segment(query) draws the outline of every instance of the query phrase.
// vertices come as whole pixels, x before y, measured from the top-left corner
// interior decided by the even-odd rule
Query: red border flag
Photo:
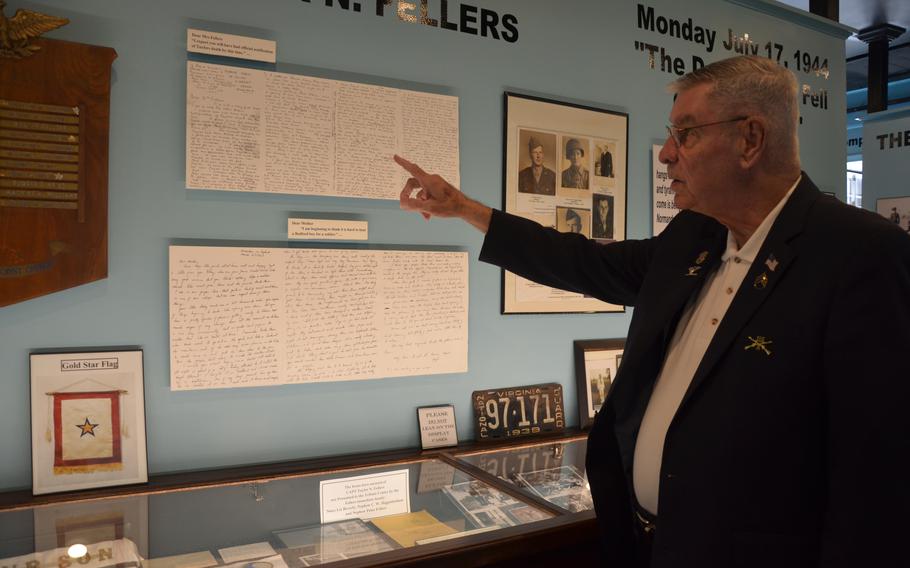
[[[120,391],[65,393],[54,393],[53,408],[54,436],[54,474],[92,473],[102,471],[122,470],[122,446],[120,426]]]

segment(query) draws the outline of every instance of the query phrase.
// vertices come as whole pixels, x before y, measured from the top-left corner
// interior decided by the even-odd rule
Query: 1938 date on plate
[[[476,440],[483,441],[557,433],[565,429],[565,420],[562,385],[555,383],[542,384],[477,391],[472,393],[472,405],[474,409]]]

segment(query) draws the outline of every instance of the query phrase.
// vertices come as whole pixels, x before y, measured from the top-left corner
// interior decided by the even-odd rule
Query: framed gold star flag
[[[148,480],[145,428],[142,350],[128,351],[103,351],[71,353],[33,353],[30,358],[31,393],[33,494],[41,494],[144,482]]]

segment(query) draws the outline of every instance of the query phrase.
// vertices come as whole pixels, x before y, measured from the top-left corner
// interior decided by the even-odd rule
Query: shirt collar
[[[779,214],[801,180],[801,174],[784,196],[765,218],[742,247],[738,248],[732,232],[728,230],[727,239],[727,246],[721,258],[723,262],[734,256],[739,257],[741,260],[750,264],[753,263],[770,230]]]

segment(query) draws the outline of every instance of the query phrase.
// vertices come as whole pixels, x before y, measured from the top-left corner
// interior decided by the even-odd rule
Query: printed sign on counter
[[[320,522],[324,524],[342,520],[358,518],[363,520],[390,515],[410,512],[409,469],[320,481]]]

